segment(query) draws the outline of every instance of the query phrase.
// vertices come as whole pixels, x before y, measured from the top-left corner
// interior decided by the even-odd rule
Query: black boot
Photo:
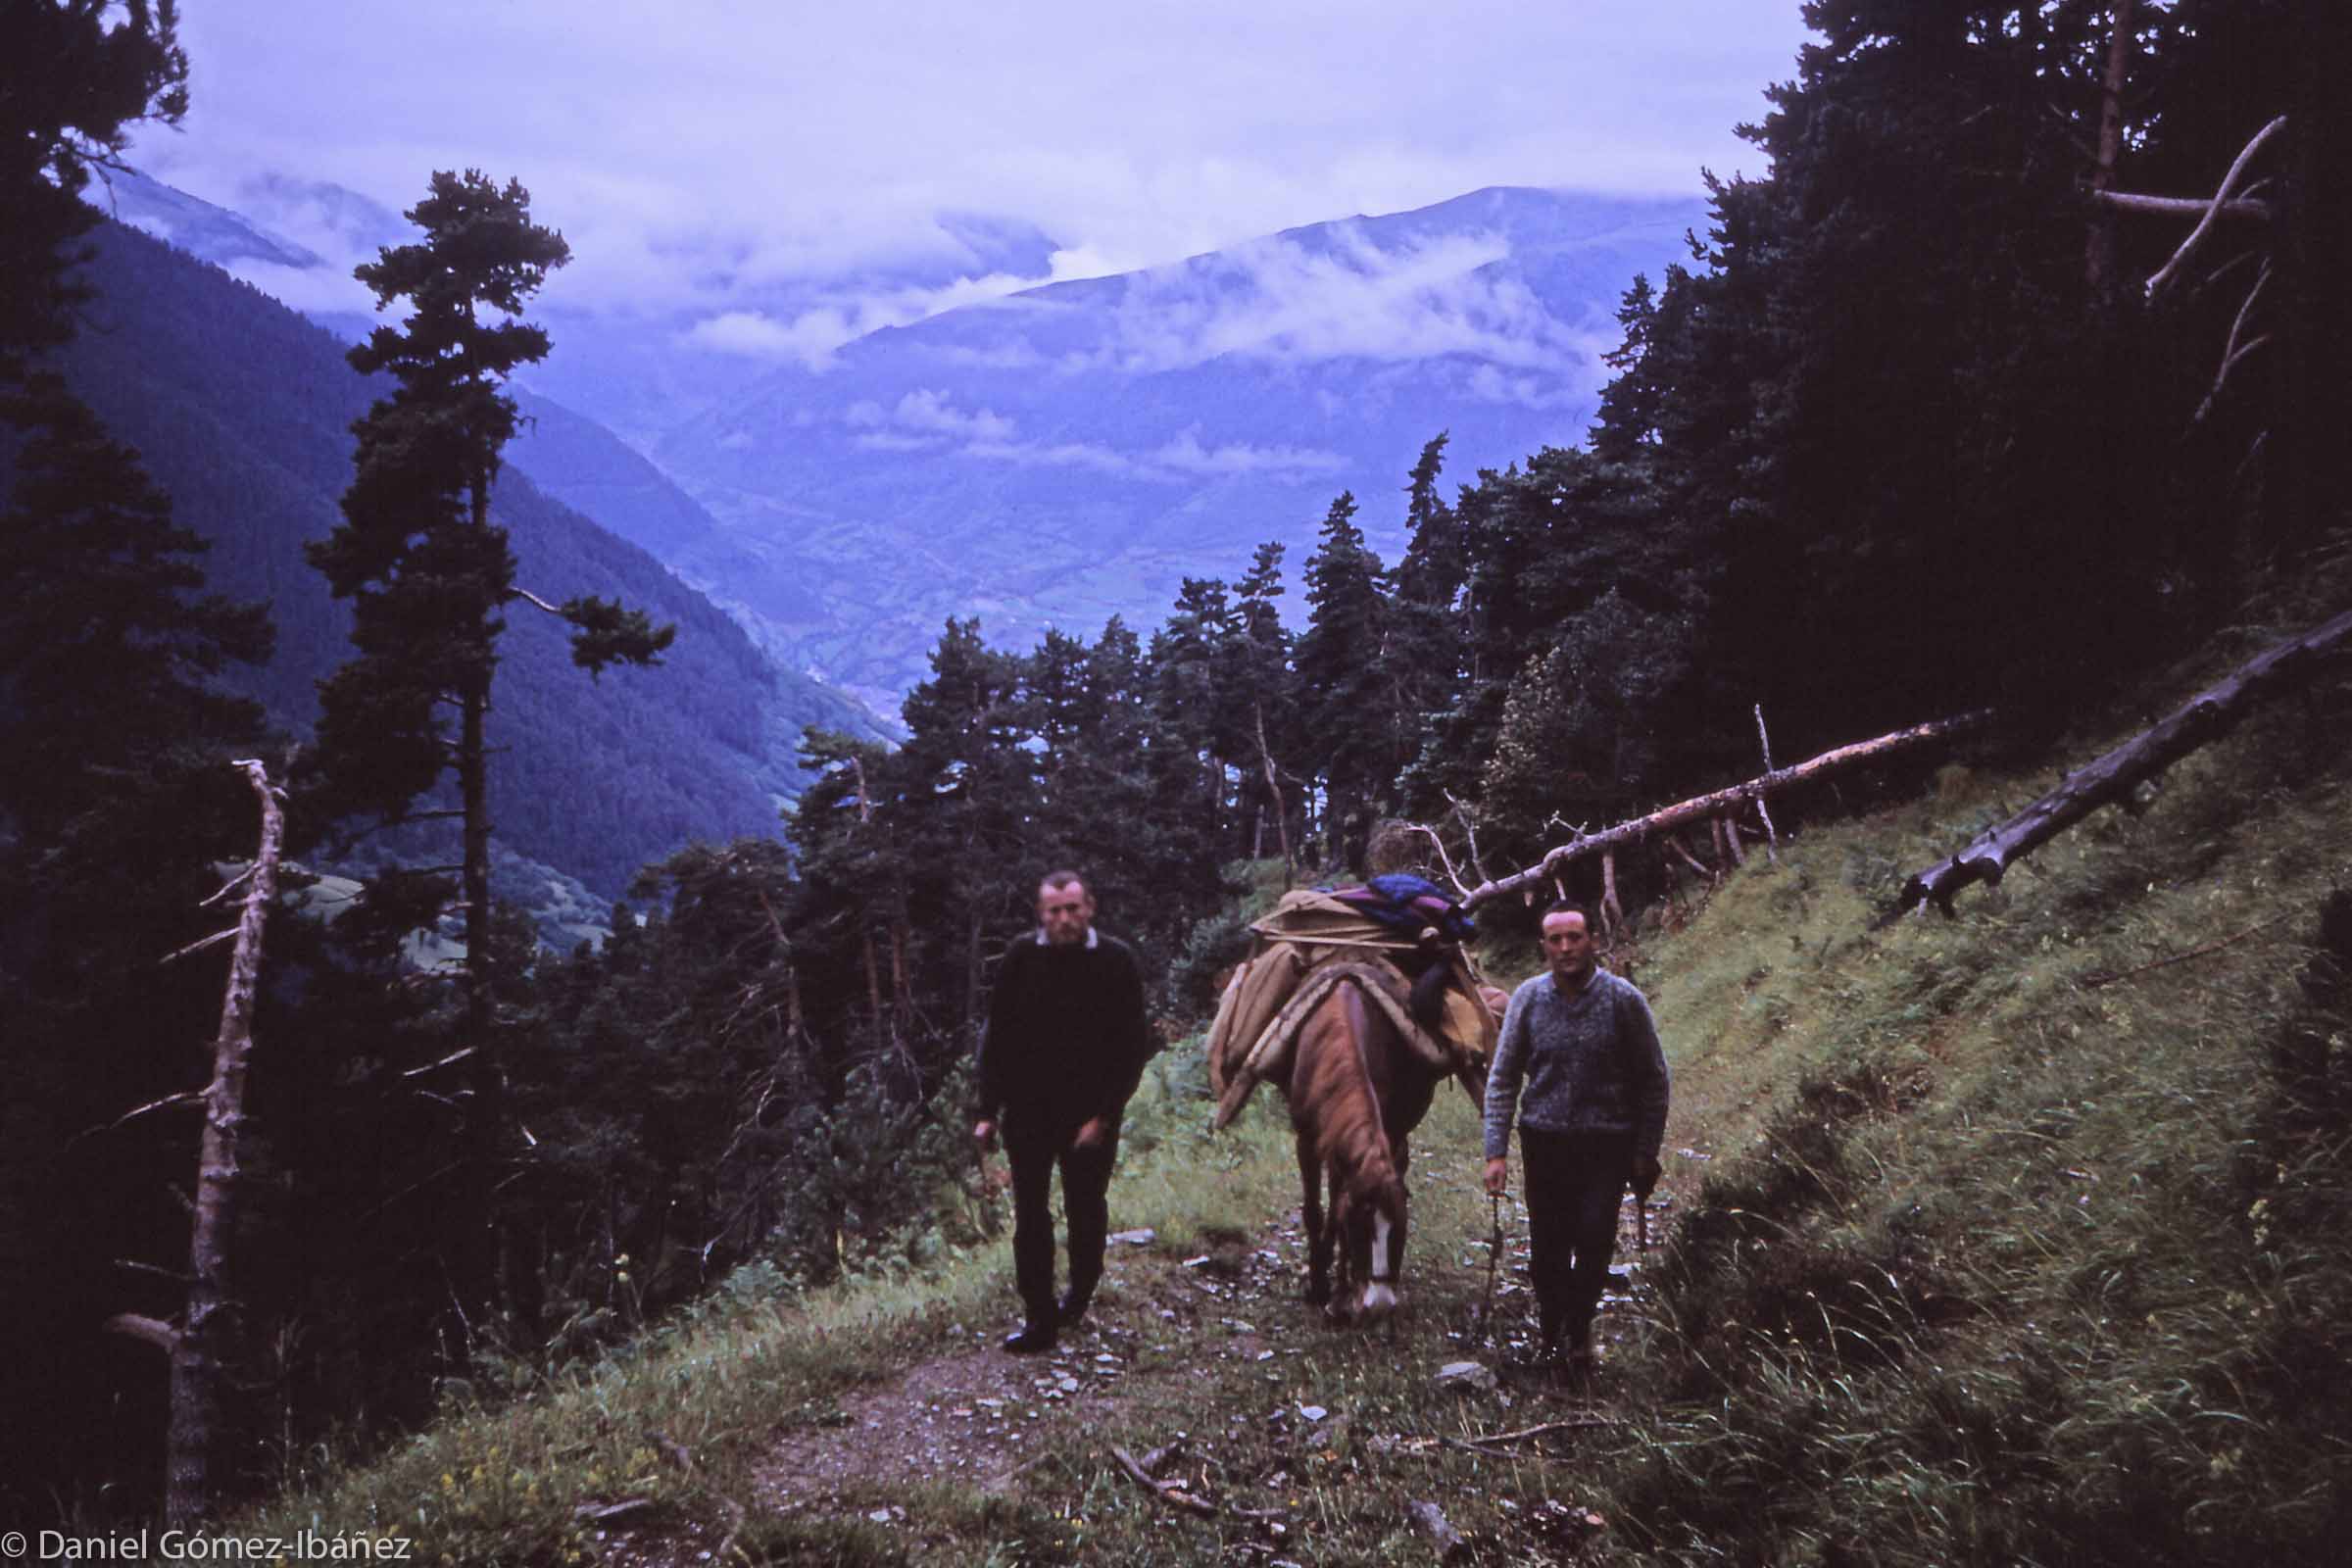
[[[1003,1349],[1015,1354],[1032,1354],[1051,1350],[1056,1343],[1056,1330],[1053,1317],[1032,1312],[1022,1329],[1006,1337],[1003,1342]]]
[[[1055,1321],[1060,1328],[1074,1327],[1083,1321],[1091,1303],[1091,1290],[1083,1292],[1073,1288],[1061,1297],[1056,1308]]]

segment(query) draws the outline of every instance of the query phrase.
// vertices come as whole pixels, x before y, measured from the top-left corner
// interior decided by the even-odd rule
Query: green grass
[[[2344,749],[2286,710],[2179,767],[2140,816],[2108,813],[2055,843],[1949,923],[1932,916],[1869,936],[1859,916],[1981,821],[2018,804],[2040,782],[1948,778],[1936,800],[1808,838],[1736,884],[1659,962],[1657,1010],[1681,1043],[1682,1113],[1709,1121],[1723,1151],[1659,1275],[1658,1333],[1636,1372],[1646,1415],[1608,1478],[1629,1538],[1652,1560],[1835,1562],[2333,1560],[2352,1474],[2342,1318],[2351,1272],[2342,1126],[2311,1111],[2342,1079],[2281,1077],[2278,1043],[2296,1029],[2341,1035],[2297,985],[2324,894],[2352,880],[2352,819]],[[2263,1222],[2285,1201],[2299,1223]]]
[[[1458,1560],[1836,1563],[2331,1562],[2352,1521],[2352,1019],[2312,956],[2321,900],[2352,880],[2352,746],[2292,702],[2176,768],[2140,813],[2102,812],[1942,918],[1869,929],[1901,881],[2100,748],[2098,736],[2028,775],[1947,769],[1928,798],[1853,822],[1803,827],[1770,867],[1758,856],[1680,933],[1645,936],[1637,976],[1652,996],[1677,1075],[1667,1166],[1680,1220],[1605,1376],[1598,1426],[1525,1443],[1506,1460],[1445,1443],[1567,1414],[1558,1402],[1445,1393],[1430,1374],[1460,1355],[1484,1281],[1488,1206],[1476,1188],[1476,1117],[1449,1091],[1416,1141],[1408,1308],[1394,1330],[1337,1333],[1310,1322],[1290,1276],[1238,1276],[1233,1299],[1175,1337],[1135,1291],[1097,1309],[1152,1344],[1107,1417],[1041,1425],[1030,1469],[1002,1494],[870,1477],[823,1520],[743,1507],[753,1469],[779,1432],[825,1421],[843,1397],[951,1345],[951,1327],[999,1321],[1011,1303],[1002,1240],[797,1299],[753,1275],[601,1365],[470,1405],[365,1468],[321,1467],[268,1512],[276,1527],[393,1530],[453,1563],[586,1561],[598,1547],[581,1503],[647,1498],[633,1549],[683,1562],[726,1540],[755,1563],[1428,1563],[1406,1504],[1435,1499],[1470,1544]],[[1206,1137],[1196,1044],[1157,1064],[1138,1101],[1113,1197],[1115,1224],[1155,1228],[1154,1267],[1213,1249],[1243,1254],[1297,1202],[1288,1140],[1270,1093],[1228,1134]],[[1202,1520],[1145,1495],[1109,1457],[1166,1444],[1189,1433],[1187,1473],[1228,1506]],[[1220,1354],[1216,1313],[1247,1316],[1284,1352],[1268,1363]]]

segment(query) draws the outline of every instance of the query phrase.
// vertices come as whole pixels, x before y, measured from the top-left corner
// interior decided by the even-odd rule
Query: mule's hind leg
[[[1305,1298],[1308,1302],[1319,1305],[1329,1301],[1331,1289],[1332,1240],[1323,1209],[1321,1162],[1314,1155],[1310,1138],[1302,1133],[1296,1140],[1302,1194],[1301,1216],[1308,1244],[1309,1259]]]

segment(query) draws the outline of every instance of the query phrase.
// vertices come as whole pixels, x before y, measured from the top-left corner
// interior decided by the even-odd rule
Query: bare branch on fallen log
[[[2201,217],[2216,205],[2205,199],[2161,196],[2111,191],[2090,192],[2093,203],[2122,212],[2170,217]],[[2240,197],[2220,204],[2220,217],[2268,222],[2276,217],[2275,209],[2269,201]]]
[[[2149,278],[2146,287],[2146,296],[2152,300],[2166,287],[2213,228],[2221,208],[2230,200],[2240,179],[2259,151],[2287,122],[2283,114],[2270,122],[2247,142],[2231,165],[2198,223],[2163,268]]]
[[[1440,836],[1433,828],[1417,823],[1404,823],[1400,825],[1405,832],[1426,837],[1435,849],[1447,879],[1458,893],[1468,893],[1468,887],[1460,878]]]
[[[1477,842],[1475,821],[1469,808],[1464,802],[1447,791],[1446,796],[1465,830],[1470,869],[1484,881],[1489,879]]]
[[[159,965],[168,964],[236,938],[239,933],[239,927],[230,927],[196,941],[167,956],[159,961]]]
[[[2262,700],[2298,686],[2316,674],[2330,655],[2352,639],[2352,612],[2347,611],[2310,631],[2273,646],[2189,701],[2158,724],[2068,776],[2060,785],[2014,815],[1984,831],[1955,855],[1909,879],[1887,919],[1931,902],[1949,917],[1955,894],[1975,883],[1997,884],[2009,866],[2100,807],[2125,801],[2135,788],[2181,758],[2228,733]]]
[[[1667,848],[1696,874],[1711,884],[1717,879],[1719,872],[1706,866],[1688,849],[1677,835],[1669,834],[1664,839]],[[1720,846],[1720,828],[1718,827],[1716,837]]]
[[[94,1127],[77,1136],[75,1141],[98,1133],[115,1131],[136,1118],[158,1110],[183,1104],[201,1104],[205,1099],[205,1090],[188,1090],[148,1102],[123,1113],[102,1127]]]
[[[1768,862],[1777,865],[1777,830],[1770,816],[1764,792],[1759,790],[1754,799],[1756,809],[1765,829]],[[1759,737],[1762,760],[1766,776],[1773,772],[1768,734],[1760,703],[1754,709]]]
[[[114,1266],[128,1271],[162,1279],[177,1285],[190,1284],[190,1277],[183,1273],[134,1259],[119,1258],[114,1260]]]
[[[257,865],[249,865],[232,878],[216,893],[200,902],[197,906],[201,908],[210,907],[225,899],[251,877],[257,869]]]
[[[173,1352],[180,1339],[179,1332],[164,1321],[138,1314],[122,1313],[110,1317],[103,1326],[106,1331],[140,1340],[153,1345],[167,1353]]]
[[[1922,724],[1832,750],[1800,763],[1703,796],[1692,798],[1552,849],[1536,865],[1472,890],[1462,902],[1470,909],[1498,898],[1541,886],[1572,861],[1727,811],[1756,799],[1766,790],[1784,790],[1850,765],[1873,760],[1926,742],[1944,739],[1980,725],[1990,716],[1987,710]]]

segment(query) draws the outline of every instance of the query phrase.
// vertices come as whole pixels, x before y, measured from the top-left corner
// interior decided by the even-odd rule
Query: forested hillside
[[[575,875],[607,898],[616,897],[639,866],[689,842],[766,831],[779,805],[803,785],[793,755],[804,724],[861,729],[871,724],[851,703],[799,674],[775,669],[729,619],[644,553],[550,499],[512,467],[497,486],[496,511],[514,537],[524,586],[552,602],[586,593],[622,597],[680,628],[661,669],[615,669],[592,685],[572,670],[561,627],[543,615],[513,614],[499,689],[503,764],[494,783],[499,842],[514,851]],[[352,423],[382,391],[352,371],[339,341],[253,289],[136,231],[107,224],[85,274],[94,296],[64,363],[72,383],[172,496],[174,519],[212,543],[206,568],[215,591],[268,603],[278,636],[275,659],[239,681],[288,733],[305,735],[316,717],[316,682],[348,657],[349,613],[301,555],[304,541],[324,537],[351,477]]]

